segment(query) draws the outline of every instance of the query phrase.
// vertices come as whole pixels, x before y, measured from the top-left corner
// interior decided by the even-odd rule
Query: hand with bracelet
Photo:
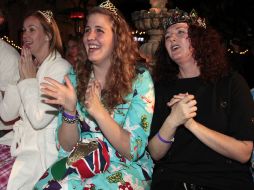
[[[46,82],[41,83],[41,90],[43,94],[50,98],[44,100],[45,103],[51,104],[58,105],[62,106],[64,111],[69,114],[71,115],[75,115],[76,114],[76,110],[77,96],[75,90],[68,77],[69,76],[65,76],[64,78],[66,83],[65,85],[60,83],[57,81],[51,78],[45,77],[45,80]]]
[[[168,103],[167,101],[167,106],[171,108],[171,112],[170,113],[167,117],[162,126],[155,136],[150,140],[148,147],[152,156],[155,160],[157,159],[159,160],[169,149],[171,145],[174,141],[174,135],[177,128],[183,124],[184,124],[190,119],[196,116],[196,109],[197,111],[196,103],[197,103],[193,95],[191,95],[187,93],[183,94],[174,95]]]
[[[46,77],[45,78],[45,82],[41,83],[42,88],[41,89],[42,93],[47,97],[51,97],[49,98],[44,100],[45,103],[62,106],[63,110],[63,122],[62,126],[59,130],[59,141],[61,145],[66,151],[70,151],[76,144],[79,139],[79,133],[77,127],[73,127],[73,125],[77,125],[76,121],[77,119],[76,112],[77,96],[75,90],[68,77],[69,76],[65,76],[64,78],[66,83],[65,85],[58,82],[53,79]]]

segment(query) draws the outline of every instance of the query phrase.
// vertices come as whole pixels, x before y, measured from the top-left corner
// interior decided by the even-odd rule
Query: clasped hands
[[[19,68],[20,80],[26,79],[29,78],[36,78],[37,69],[38,61],[35,59],[33,59],[30,49],[26,47],[23,47],[21,51],[21,57],[19,63]]]
[[[45,80],[46,81],[41,83],[41,92],[49,98],[45,99],[44,98],[44,102],[50,104],[59,105],[63,107],[64,111],[68,112],[70,114],[76,114],[77,95],[75,90],[68,76],[64,76],[65,84],[62,84],[55,80],[51,78],[47,77],[44,78]],[[84,95],[85,96],[85,100],[84,104],[88,112],[92,117],[93,117],[97,116],[95,115],[101,112],[99,111],[104,108],[101,102],[101,87],[100,83],[96,80],[90,80],[89,85],[88,83],[87,89]]]
[[[171,108],[171,112],[169,116],[173,121],[173,122],[175,125],[177,127],[183,124],[184,126],[188,121],[193,120],[193,119],[196,115],[197,107],[196,105],[197,103],[195,99],[194,95],[192,95],[187,93],[183,94],[181,93],[177,95],[172,96],[174,97],[166,104]]]

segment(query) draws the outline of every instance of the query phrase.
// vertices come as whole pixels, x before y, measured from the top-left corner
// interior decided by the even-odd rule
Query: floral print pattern
[[[112,116],[117,123],[131,134],[130,143],[132,159],[128,160],[125,158],[118,152],[114,148],[103,135],[96,122],[89,115],[81,104],[77,103],[77,109],[79,116],[80,123],[79,127],[80,133],[80,138],[98,138],[106,143],[107,143],[110,157],[110,164],[109,168],[106,172],[84,180],[80,179],[77,174],[71,174],[62,181],[58,183],[63,187],[68,187],[65,189],[86,190],[107,190],[111,189],[116,190],[133,190],[150,189],[151,178],[153,169],[153,163],[150,156],[145,149],[148,143],[148,139],[153,112],[154,104],[154,86],[150,74],[146,69],[140,68],[137,78],[133,84],[133,92],[126,97],[126,103],[117,106],[113,112]],[[41,179],[35,186],[37,190],[46,189],[49,183],[52,184],[52,177],[49,167],[47,176]],[[57,142],[59,149],[59,158],[67,157],[69,153],[63,150],[59,144],[58,139]],[[76,88],[76,74],[72,71],[69,76],[69,77]],[[59,115],[59,127],[61,124],[61,112]]]

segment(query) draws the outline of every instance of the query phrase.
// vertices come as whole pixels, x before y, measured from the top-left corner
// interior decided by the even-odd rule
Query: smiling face
[[[46,35],[40,22],[37,18],[33,16],[30,16],[26,18],[23,24],[23,36],[22,34],[23,43],[24,47],[26,47],[30,49],[32,54],[36,57],[41,54],[45,54],[49,49],[49,36]]]
[[[104,64],[110,65],[110,61],[114,45],[114,35],[112,29],[112,21],[111,21],[109,16],[102,14],[98,13],[94,13],[89,16],[86,27],[85,28],[85,32],[83,38],[83,43],[84,43],[88,58],[94,64]]]
[[[173,60],[178,64],[190,61],[191,60],[193,60],[192,53],[192,49],[189,38],[188,37],[188,24],[186,23],[177,23],[173,25],[172,25],[166,30],[165,39],[165,46],[169,55],[171,58]]]

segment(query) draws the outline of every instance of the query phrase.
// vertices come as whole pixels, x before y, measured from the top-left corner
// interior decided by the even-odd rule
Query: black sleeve
[[[247,83],[243,77],[239,74],[238,73],[234,73],[232,77],[231,90],[231,104],[229,122],[231,133],[235,138],[242,140],[254,140],[254,103]]]

